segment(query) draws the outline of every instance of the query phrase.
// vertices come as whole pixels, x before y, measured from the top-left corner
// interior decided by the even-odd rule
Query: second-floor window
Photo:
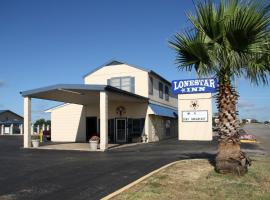
[[[159,84],[159,96],[162,100],[163,98],[163,93],[164,93],[163,89],[163,85],[160,81]]]
[[[149,77],[149,94],[152,95],[153,95],[153,77]]]
[[[108,79],[108,85],[124,90],[130,92],[135,93],[135,81],[134,77],[113,77],[115,78]]]
[[[169,101],[169,90],[168,86],[165,86],[165,100],[168,101]]]

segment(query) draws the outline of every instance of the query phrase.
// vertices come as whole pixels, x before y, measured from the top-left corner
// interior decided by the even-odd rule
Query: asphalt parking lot
[[[206,158],[212,160],[216,151],[217,141],[207,142],[192,142],[188,141],[184,142],[177,141],[176,139],[163,141],[158,143],[143,144],[135,146],[112,150],[105,152],[89,152],[69,151],[22,149],[22,136],[0,136],[0,199],[10,200],[11,199],[73,199],[99,199],[122,187],[144,175],[170,162],[182,159],[199,158]],[[243,147],[252,150],[262,150],[262,148],[256,145],[248,146]]]
[[[258,124],[249,124],[244,127],[244,129],[250,134],[251,134],[255,135],[259,142],[260,142],[259,147],[264,153],[270,155],[270,125]]]

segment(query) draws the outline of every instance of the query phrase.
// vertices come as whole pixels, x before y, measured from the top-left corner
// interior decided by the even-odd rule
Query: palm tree
[[[211,0],[195,3],[195,15],[189,14],[188,17],[193,27],[182,33],[177,33],[169,43],[171,47],[175,50],[177,55],[176,62],[179,69],[190,71],[194,69],[200,77],[208,77],[213,76],[217,78],[219,82],[218,92],[216,96],[219,114],[218,135],[219,144],[215,167],[216,171],[220,173],[230,173],[242,175],[248,171],[249,159],[240,149],[238,113],[236,107],[238,98],[238,94],[232,83],[238,77],[243,76],[248,79],[253,83],[258,84],[262,83],[267,84],[268,76],[270,72],[270,5],[266,1],[244,0],[234,0],[222,1],[216,5]]]

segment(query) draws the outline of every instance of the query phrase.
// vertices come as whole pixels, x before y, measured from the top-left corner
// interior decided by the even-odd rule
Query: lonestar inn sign
[[[217,90],[218,84],[217,79],[213,78],[206,78],[202,79],[198,79],[180,80],[176,80],[172,81],[172,93],[177,94],[183,94],[202,93],[215,93]]]

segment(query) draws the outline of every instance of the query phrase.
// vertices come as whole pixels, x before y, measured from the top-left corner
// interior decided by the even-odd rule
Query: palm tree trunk
[[[241,175],[245,174],[248,170],[248,165],[250,165],[250,161],[248,157],[242,152],[240,148],[239,131],[239,121],[237,118],[237,113],[236,106],[238,98],[238,94],[233,87],[232,88],[229,81],[219,85],[219,91],[217,97],[217,101],[219,113],[219,120],[218,124],[219,130],[219,135],[218,140],[219,138],[218,152],[216,158],[216,164],[215,168],[217,172],[222,173],[229,173]]]

